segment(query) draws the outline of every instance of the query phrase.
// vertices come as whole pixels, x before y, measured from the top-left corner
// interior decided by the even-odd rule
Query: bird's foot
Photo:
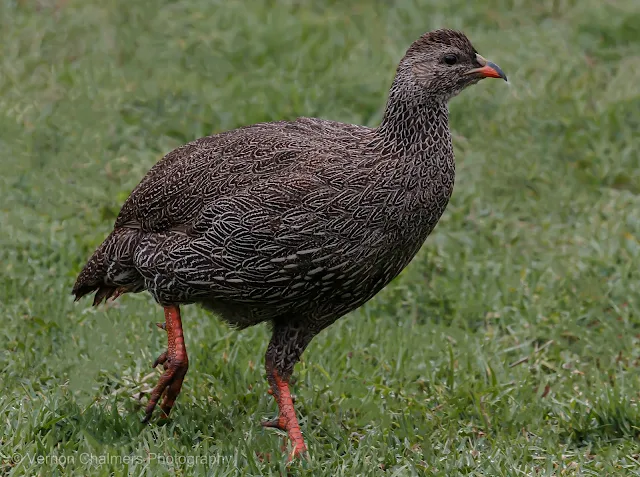
[[[162,363],[164,372],[152,392],[146,408],[143,423],[149,422],[160,397],[164,397],[161,405],[162,418],[167,418],[181,389],[183,381],[188,369],[188,358],[185,347],[179,310],[177,306],[165,307],[165,326],[157,325],[167,330],[168,342],[168,349],[153,362],[153,368]]]
[[[280,430],[285,431],[287,430],[286,426],[286,422],[283,417],[279,417],[274,419],[260,422],[262,426],[268,428],[275,428]]]
[[[284,418],[279,416],[280,417],[270,420],[260,422],[262,426],[268,428],[275,428],[286,432],[286,422]],[[268,394],[275,396],[273,389],[269,387]]]
[[[287,432],[290,441],[293,447],[288,456],[288,460],[290,461],[305,454],[307,450],[294,409],[292,396],[289,389],[288,382],[280,377],[277,371],[273,370],[270,379],[272,386],[269,393],[274,396],[279,408],[279,416],[273,420],[262,422],[263,427],[276,428]]]
[[[167,370],[169,365],[168,362],[168,351],[169,350],[165,351],[156,358],[152,364],[151,368],[155,368],[159,365],[163,365],[163,367],[165,371]]]

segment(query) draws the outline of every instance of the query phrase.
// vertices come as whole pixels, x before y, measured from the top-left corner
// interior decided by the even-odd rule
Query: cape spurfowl
[[[454,156],[449,128],[447,101],[467,87],[486,77],[507,79],[501,69],[478,54],[464,33],[443,29],[424,34],[410,46],[397,69],[380,126],[374,128],[310,118],[258,124],[198,139],[167,154],[147,174],[125,202],[112,231],[84,266],[72,290],[77,299],[95,291],[94,305],[123,293],[147,290],[164,309],[168,347],[152,365],[163,364],[164,372],[151,394],[145,413],[147,422],[160,398],[163,415],[168,415],[179,393],[189,366],[179,306],[197,302],[239,329],[269,321],[273,333],[265,357],[266,375],[279,408],[279,418],[263,424],[286,430],[293,446],[289,457],[306,451],[288,385],[293,368],[312,338],[339,318],[369,300],[405,268],[435,226],[449,201],[454,183]]]

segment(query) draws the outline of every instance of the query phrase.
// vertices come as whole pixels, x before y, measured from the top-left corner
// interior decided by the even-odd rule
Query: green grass
[[[438,227],[409,268],[371,302],[333,325],[314,340],[296,369],[297,408],[310,450],[311,461],[291,465],[293,475],[640,475],[640,55],[640,4],[635,0],[490,0],[481,3],[456,0],[261,2],[187,0],[165,1],[0,0],[0,370],[0,475],[284,475],[278,432],[261,428],[259,421],[276,413],[264,379],[263,356],[269,336],[266,326],[235,332],[195,306],[183,310],[191,368],[169,424],[141,426],[142,411],[133,396],[156,382],[149,363],[165,348],[164,337],[151,323],[161,320],[161,309],[145,294],[125,297],[108,308],[91,309],[89,300],[74,304],[69,290],[84,261],[107,234],[124,199],[151,165],[175,146],[204,135],[260,121],[315,116],[370,125],[378,123],[395,66],[408,45],[422,32],[442,26],[464,29],[483,55],[501,65],[512,84],[485,80],[450,103],[458,172],[453,199]],[[275,455],[271,462],[261,462],[257,452]]]

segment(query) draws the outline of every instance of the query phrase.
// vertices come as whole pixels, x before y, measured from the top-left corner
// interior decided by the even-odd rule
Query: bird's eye
[[[446,55],[445,55],[443,59],[446,64],[449,65],[454,65],[457,61],[457,59],[456,55],[450,54]]]

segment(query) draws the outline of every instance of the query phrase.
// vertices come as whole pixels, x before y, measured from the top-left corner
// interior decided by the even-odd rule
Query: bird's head
[[[495,64],[483,58],[475,49],[467,37],[461,32],[446,29],[442,29],[424,34],[410,46],[398,67],[398,76],[404,81],[409,81],[420,88],[431,98],[445,102],[462,91],[466,87],[488,77],[508,79],[502,70]]]

